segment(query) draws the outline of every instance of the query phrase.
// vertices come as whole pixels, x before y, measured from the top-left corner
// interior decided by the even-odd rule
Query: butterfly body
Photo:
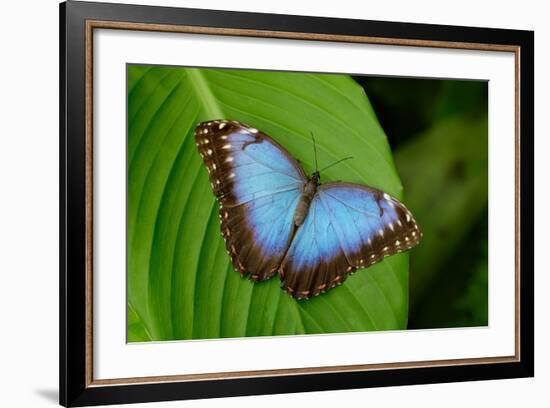
[[[358,184],[338,182],[320,183],[320,174],[317,170],[308,178],[296,160],[273,139],[256,129],[236,121],[217,120],[200,123],[194,132],[197,146],[209,173],[212,189],[220,204],[221,233],[235,269],[255,281],[267,280],[278,273],[282,281],[282,288],[296,299],[310,298],[340,284],[355,270],[369,266],[392,254],[410,249],[420,241],[421,233],[409,210],[396,199],[379,190]]]
[[[317,191],[319,184],[319,180],[320,176],[318,172],[315,172],[312,176],[307,182],[304,187],[293,218],[294,225],[298,227],[303,224],[308,212],[309,208],[314,197]]]

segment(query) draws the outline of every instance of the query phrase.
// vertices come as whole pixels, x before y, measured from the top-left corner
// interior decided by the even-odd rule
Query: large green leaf
[[[387,140],[362,89],[349,76],[249,71],[161,67],[128,66],[128,341],[231,337],[401,329],[406,328],[408,307],[408,254],[395,255],[372,267],[354,274],[343,285],[309,301],[296,301],[283,292],[278,277],[256,285],[233,272],[220,235],[216,203],[209,184],[206,170],[195,147],[193,131],[197,123],[206,120],[225,118],[239,120],[261,129],[286,147],[308,172],[313,171],[313,151],[310,133],[316,134],[319,164],[323,165],[352,154],[355,158],[332,168],[322,175],[324,180],[343,180],[368,184],[400,198],[402,187],[393,164]]]

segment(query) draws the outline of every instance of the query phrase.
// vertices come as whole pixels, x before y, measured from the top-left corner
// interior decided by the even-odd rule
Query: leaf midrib
[[[195,93],[199,102],[203,106],[203,110],[207,117],[214,117],[220,119],[224,118],[223,111],[215,95],[202,72],[196,68],[190,68],[185,72],[187,72],[191,86]]]

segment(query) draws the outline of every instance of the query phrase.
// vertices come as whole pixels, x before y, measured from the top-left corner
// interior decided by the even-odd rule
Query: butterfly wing
[[[349,274],[360,268],[367,267],[382,260],[386,256],[407,250],[418,244],[422,234],[409,210],[396,199],[379,190],[350,183],[328,183],[319,187],[317,193],[313,199],[304,223],[297,232],[280,269],[284,289],[296,298],[309,298],[327,290],[343,282]]]
[[[226,244],[226,249],[231,257],[234,268],[254,280],[268,279],[275,274],[282,260],[292,234],[292,218],[306,178],[298,163],[274,140],[256,129],[235,121],[219,120],[201,123],[195,130],[195,137],[198,149],[209,173],[211,185],[220,205],[221,232]]]

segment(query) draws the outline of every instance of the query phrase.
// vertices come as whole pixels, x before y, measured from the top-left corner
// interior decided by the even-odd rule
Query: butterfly
[[[387,256],[410,249],[419,243],[422,234],[410,211],[400,202],[383,191],[363,185],[344,182],[320,183],[320,173],[317,169],[309,178],[299,164],[282,146],[269,136],[255,128],[234,120],[215,120],[201,123],[195,128],[195,141],[208,172],[213,192],[219,202],[219,214],[221,225],[221,234],[235,270],[253,281],[261,281],[269,279],[278,273],[282,282],[281,287],[296,299],[308,299],[343,283],[347,277],[358,269],[373,265]]]

